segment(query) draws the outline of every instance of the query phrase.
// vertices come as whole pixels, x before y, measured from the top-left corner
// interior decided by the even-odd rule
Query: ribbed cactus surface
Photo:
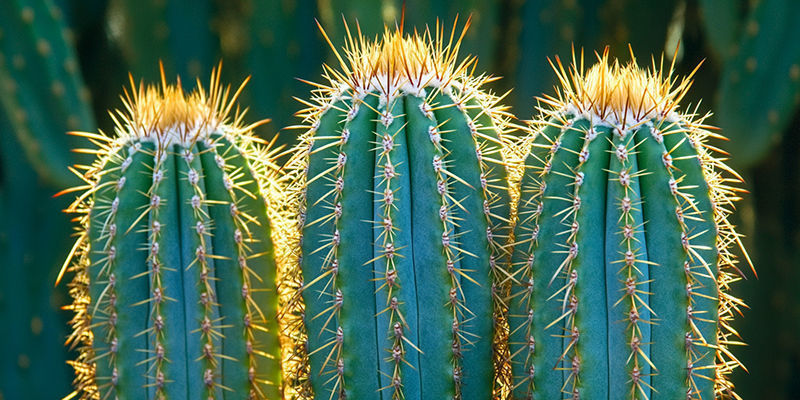
[[[72,255],[75,276],[71,286],[74,331],[69,341],[80,348],[80,355],[73,363],[76,369],[76,393],[85,398],[151,399],[280,398],[280,365],[274,259],[265,197],[272,168],[267,151],[252,134],[252,126],[242,126],[242,114],[230,115],[237,94],[220,85],[218,71],[212,74],[210,89],[184,94],[179,86],[167,85],[162,73],[162,87],[132,86],[125,96],[125,110],[116,113],[117,128],[115,138],[80,132],[96,145],[97,160],[80,174],[87,183],[69,211],[80,213],[81,230]]]
[[[730,246],[740,243],[728,219],[737,190],[732,185],[740,179],[717,158],[707,140],[718,136],[703,125],[703,117],[681,112],[677,104],[689,89],[691,78],[677,79],[669,68],[658,65],[647,71],[639,69],[634,60],[625,66],[610,60],[605,52],[593,68],[584,72],[582,57],[566,70],[559,61],[554,67],[563,86],[558,96],[541,98],[542,112],[534,136],[526,142],[528,154],[521,184],[513,268],[515,283],[509,302],[510,347],[515,399],[585,398],[590,399],[708,399],[735,396],[726,375],[739,364],[726,347],[737,339],[728,322],[742,303],[728,293],[728,285],[739,278]]]
[[[304,322],[307,333],[307,371],[315,398],[388,399],[491,399],[494,377],[493,366],[494,292],[508,229],[507,175],[502,152],[508,120],[496,97],[480,89],[489,77],[470,75],[474,58],[458,62],[459,30],[452,36],[439,29],[419,36],[387,30],[378,42],[348,35],[339,70],[328,69],[329,83],[319,86],[303,115],[309,124],[286,171],[293,175],[291,204],[295,221],[288,227],[296,252],[290,261],[303,276],[302,297],[305,308]]]

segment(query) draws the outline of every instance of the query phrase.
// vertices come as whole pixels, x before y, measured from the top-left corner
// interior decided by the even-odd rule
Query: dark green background
[[[63,134],[68,130],[114,130],[106,110],[120,107],[119,95],[130,71],[136,80],[158,81],[158,59],[163,61],[169,79],[180,73],[188,90],[197,75],[205,81],[212,67],[222,59],[224,80],[234,85],[253,76],[239,103],[248,109],[249,121],[270,117],[274,121],[258,132],[268,138],[285,126],[301,122],[291,115],[303,106],[292,97],[308,98],[311,87],[294,78],[319,81],[323,62],[335,63],[314,22],[317,18],[337,44],[343,42],[343,14],[352,25],[357,17],[362,31],[369,36],[400,19],[402,4],[400,0],[266,0],[1,0],[0,9],[0,311],[0,399],[53,399],[68,394],[72,372],[65,362],[70,356],[62,346],[70,313],[59,309],[68,303],[65,283],[53,290],[54,279],[71,244],[69,216],[60,212],[73,196],[51,197],[59,190],[79,182],[67,172],[67,165],[83,161],[68,149],[87,144]],[[641,64],[649,64],[651,56],[677,57],[677,72],[685,74],[705,59],[684,107],[699,104],[699,113],[715,112],[710,121],[732,140],[715,144],[731,153],[732,163],[744,175],[748,192],[738,207],[737,221],[758,271],[758,280],[750,274],[734,289],[751,307],[735,324],[748,346],[734,349],[751,372],[738,371],[733,380],[743,398],[800,399],[800,262],[800,119],[797,112],[800,94],[800,4],[792,0],[731,1],[721,0],[532,0],[408,1],[404,29],[410,31],[441,20],[449,30],[457,13],[460,25],[471,14],[472,23],[462,50],[479,56],[478,70],[504,77],[492,89],[501,93],[513,88],[506,100],[518,117],[529,120],[535,113],[535,95],[554,93],[554,77],[546,57],[570,58],[571,44],[586,51],[588,63],[605,45],[627,62],[629,42]],[[285,130],[278,140],[291,144],[297,130]]]

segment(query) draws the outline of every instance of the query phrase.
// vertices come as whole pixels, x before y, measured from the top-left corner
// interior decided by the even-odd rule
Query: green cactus
[[[295,78],[305,78],[318,75],[322,70],[319,61],[325,53],[321,37],[312,29],[307,28],[313,23],[317,5],[317,1],[309,0],[271,2],[247,0],[242,2],[239,9],[229,6],[227,2],[220,20],[220,37],[223,41],[222,56],[225,61],[227,76],[233,79],[253,74],[248,91],[241,96],[240,103],[245,104],[255,112],[274,115],[274,126],[283,127],[293,122],[292,113],[298,108],[294,97],[306,91],[306,84]],[[278,137],[278,144],[290,144],[295,138],[290,135],[282,135]],[[267,97],[264,93],[272,93]]]
[[[737,166],[751,166],[765,155],[772,145],[779,141],[780,133],[786,129],[800,104],[800,43],[796,40],[784,41],[788,37],[794,38],[800,36],[800,27],[796,22],[800,17],[800,6],[796,2],[784,0],[766,0],[754,4],[743,26],[736,54],[727,59],[723,67],[717,108],[720,126],[732,140],[726,146],[733,156]],[[739,95],[743,94],[766,93],[770,95]]]
[[[708,47],[717,59],[722,60],[735,53],[735,45],[741,25],[743,19],[741,15],[744,1],[740,0],[736,1],[718,0],[700,0],[699,4],[704,31],[707,37]]]
[[[726,347],[737,339],[728,322],[743,304],[728,293],[729,284],[741,278],[730,248],[741,243],[728,218],[737,195],[738,176],[713,155],[707,139],[717,137],[703,123],[704,117],[679,112],[678,103],[689,89],[691,76],[680,80],[662,63],[649,71],[640,70],[633,59],[626,67],[609,60],[607,50],[587,73],[581,57],[566,71],[558,60],[554,67],[563,86],[557,97],[545,97],[536,135],[524,142],[527,155],[521,186],[512,265],[515,284],[509,301],[510,343],[514,381],[513,398],[620,398],[705,399],[735,397],[728,374],[739,364]]]
[[[70,287],[75,315],[69,343],[80,348],[80,356],[72,363],[76,370],[76,394],[84,398],[231,398],[280,398],[281,389],[275,266],[267,211],[272,167],[269,151],[251,134],[255,125],[242,126],[242,113],[229,114],[242,87],[231,96],[230,87],[220,86],[218,70],[212,74],[209,92],[199,88],[186,96],[180,87],[167,85],[162,72],[162,87],[132,86],[125,96],[125,111],[116,112],[116,139],[90,133],[81,134],[98,146],[96,161],[81,174],[87,185],[69,190],[83,192],[67,210],[80,214],[81,229],[71,257],[75,275]]]
[[[70,224],[56,212],[66,206],[64,199],[52,198],[53,190],[37,177],[36,171],[26,162],[24,153],[12,132],[5,115],[0,111],[0,216],[0,250],[3,255],[3,272],[9,275],[0,283],[0,316],[6,325],[0,343],[0,399],[49,399],[62,397],[69,389],[71,374],[70,367],[64,363],[69,352],[61,345],[67,333],[66,324],[69,316],[59,308],[66,302],[67,293],[64,287],[53,289],[53,283],[63,255],[56,252],[55,248],[70,248]],[[47,376],[47,385],[41,384],[42,376]],[[48,243],[47,251],[43,250],[42,243]]]
[[[290,179],[288,204],[294,213],[283,225],[291,252],[281,262],[303,280],[304,322],[307,334],[307,360],[297,353],[297,373],[307,374],[316,398],[491,399],[493,391],[493,315],[500,303],[493,300],[496,282],[500,282],[509,222],[506,173],[503,154],[509,117],[497,97],[480,89],[491,77],[470,75],[475,58],[456,62],[462,31],[447,35],[439,27],[422,35],[408,36],[387,30],[379,42],[348,34],[339,72],[328,68],[328,84],[320,85],[302,115],[309,124],[286,169]]]
[[[49,183],[63,186],[77,182],[65,167],[75,161],[75,156],[69,153],[70,143],[64,132],[68,130],[95,130],[94,118],[89,105],[89,93],[84,87],[75,50],[72,45],[73,35],[64,22],[61,10],[50,0],[11,0],[0,3],[0,83],[4,88],[0,103],[13,127],[13,131],[27,158],[40,177]]]

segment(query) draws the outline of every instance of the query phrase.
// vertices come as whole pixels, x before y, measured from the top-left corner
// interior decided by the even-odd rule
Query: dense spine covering
[[[79,213],[79,237],[65,266],[75,273],[71,287],[74,331],[67,342],[81,350],[73,364],[76,370],[75,397],[94,399],[243,398],[274,399],[281,397],[277,309],[278,303],[274,260],[268,213],[274,168],[267,146],[251,134],[257,124],[242,126],[242,113],[229,117],[238,93],[220,85],[218,69],[213,74],[208,93],[197,83],[198,89],[189,95],[162,79],[162,87],[132,86],[124,98],[126,110],[115,113],[116,138],[90,133],[77,133],[96,145],[97,160],[79,174],[87,184],[68,190],[82,192],[67,211]]]
[[[741,180],[720,160],[714,157],[707,139],[717,137],[703,123],[704,117],[679,113],[678,103],[690,87],[690,78],[678,79],[660,65],[647,72],[639,69],[634,59],[629,65],[610,64],[607,51],[591,69],[584,73],[582,57],[566,71],[559,61],[554,67],[563,86],[557,97],[540,98],[543,104],[535,132],[523,145],[528,153],[522,178],[512,268],[515,283],[509,301],[510,346],[513,377],[512,398],[624,398],[703,399],[737,397],[727,376],[739,363],[726,348],[736,337],[728,322],[743,303],[728,293],[728,285],[741,277],[730,248],[741,243],[728,219],[737,190],[732,184]]]
[[[286,228],[287,251],[282,262],[302,287],[294,306],[295,313],[304,308],[304,317],[298,316],[292,337],[307,344],[293,347],[299,351],[293,362],[299,374],[307,374],[311,386],[297,390],[315,398],[383,398],[490,399],[494,390],[494,317],[501,313],[502,301],[494,284],[502,283],[509,229],[506,167],[502,153],[510,118],[495,96],[480,89],[491,77],[470,75],[475,58],[456,63],[460,40],[455,29],[449,38],[438,28],[433,32],[408,36],[387,30],[380,42],[348,35],[340,71],[327,69],[328,85],[320,85],[302,115],[309,124],[285,170],[290,178]]]

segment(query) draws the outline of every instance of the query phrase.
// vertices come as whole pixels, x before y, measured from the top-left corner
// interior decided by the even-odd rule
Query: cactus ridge
[[[706,117],[679,113],[678,103],[691,85],[691,76],[679,80],[661,63],[648,71],[639,70],[634,58],[630,65],[609,64],[608,50],[598,57],[598,64],[584,73],[583,58],[573,60],[568,72],[557,58],[553,66],[563,86],[557,97],[544,97],[536,134],[524,140],[523,147],[530,150],[521,184],[512,268],[515,281],[509,301],[510,346],[513,380],[513,398],[561,397],[692,398],[736,397],[727,375],[740,364],[727,347],[738,343],[728,322],[744,303],[729,294],[729,285],[742,277],[730,248],[742,245],[728,218],[739,190],[735,186],[741,179],[715,156],[707,140],[716,137],[703,122]]]
[[[493,394],[493,364],[485,362],[493,357],[493,316],[502,299],[496,296],[494,282],[503,282],[501,264],[509,231],[506,169],[502,152],[509,117],[497,97],[479,90],[491,77],[469,75],[475,58],[456,63],[460,40],[455,29],[449,39],[439,27],[433,32],[409,36],[386,30],[382,42],[348,34],[339,72],[328,67],[326,85],[316,85],[315,97],[300,114],[308,124],[288,165],[291,223],[286,223],[289,246],[295,249],[282,263],[290,265],[302,287],[302,305],[306,316],[298,340],[308,340],[307,354],[297,354],[297,365],[308,377],[318,398],[372,398],[378,391],[383,398],[488,398]]]
[[[75,312],[68,344],[81,350],[72,364],[76,371],[74,398],[212,398],[234,396],[241,398],[279,398],[281,391],[277,311],[278,303],[266,200],[274,183],[273,151],[251,133],[259,123],[243,126],[241,113],[230,114],[240,89],[233,93],[219,83],[219,69],[213,72],[208,93],[198,84],[198,90],[186,95],[179,86],[168,85],[162,71],[162,87],[147,87],[133,83],[124,98],[125,110],[112,115],[117,124],[115,137],[77,132],[98,147],[87,151],[97,155],[95,163],[74,170],[87,184],[64,192],[83,191],[67,211],[79,214],[79,237],[64,267],[75,274],[69,290],[74,300],[69,308]]]

